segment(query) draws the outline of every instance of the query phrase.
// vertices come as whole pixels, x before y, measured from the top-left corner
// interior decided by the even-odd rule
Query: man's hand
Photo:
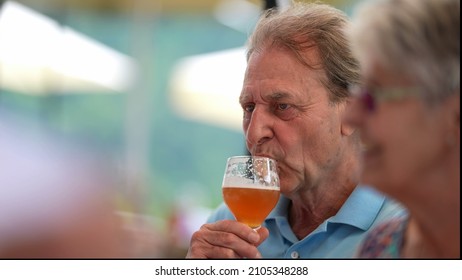
[[[262,258],[257,248],[269,235],[268,229],[261,227],[256,231],[244,224],[236,221],[228,220],[224,220],[213,223],[205,224],[197,231],[192,236],[189,249],[186,258]]]

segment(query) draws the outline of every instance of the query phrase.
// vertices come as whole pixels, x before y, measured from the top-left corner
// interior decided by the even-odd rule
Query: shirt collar
[[[377,216],[385,201],[385,197],[373,189],[367,186],[357,186],[355,189],[334,217],[327,219],[326,223],[342,223],[351,225],[363,230],[366,230],[370,228]]]
[[[363,230],[366,230],[370,228],[378,214],[386,198],[373,189],[367,186],[357,186],[339,210],[336,215],[329,218],[317,228],[326,230],[329,224],[345,224],[353,226]],[[287,219],[290,200],[284,196],[281,195],[277,205],[266,219],[268,220],[282,218]]]

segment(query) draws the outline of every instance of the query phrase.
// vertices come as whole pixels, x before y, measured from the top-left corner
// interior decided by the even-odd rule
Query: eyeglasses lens
[[[374,111],[375,107],[375,104],[374,97],[366,90],[365,89],[361,95],[361,100],[365,108],[369,111]]]

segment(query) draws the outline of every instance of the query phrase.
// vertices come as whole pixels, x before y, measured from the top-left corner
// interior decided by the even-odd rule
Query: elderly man
[[[402,207],[366,187],[358,185],[361,145],[354,129],[342,121],[342,115],[349,100],[348,86],[359,81],[357,61],[353,58],[343,31],[348,22],[347,18],[341,11],[323,4],[300,4],[294,5],[279,14],[274,12],[263,15],[249,41],[248,50],[248,63],[240,99],[243,110],[243,126],[247,147],[251,154],[270,157],[278,161],[281,186],[281,197],[276,207],[257,231],[235,220],[224,203],[192,237],[187,258],[344,258],[353,257],[366,232],[385,219],[403,214]]]

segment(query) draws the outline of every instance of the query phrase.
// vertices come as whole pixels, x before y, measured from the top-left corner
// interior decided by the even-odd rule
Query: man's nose
[[[245,132],[247,144],[250,151],[254,145],[260,145],[273,138],[274,134],[273,128],[273,124],[274,120],[270,113],[266,111],[264,107],[259,107],[254,109]]]

